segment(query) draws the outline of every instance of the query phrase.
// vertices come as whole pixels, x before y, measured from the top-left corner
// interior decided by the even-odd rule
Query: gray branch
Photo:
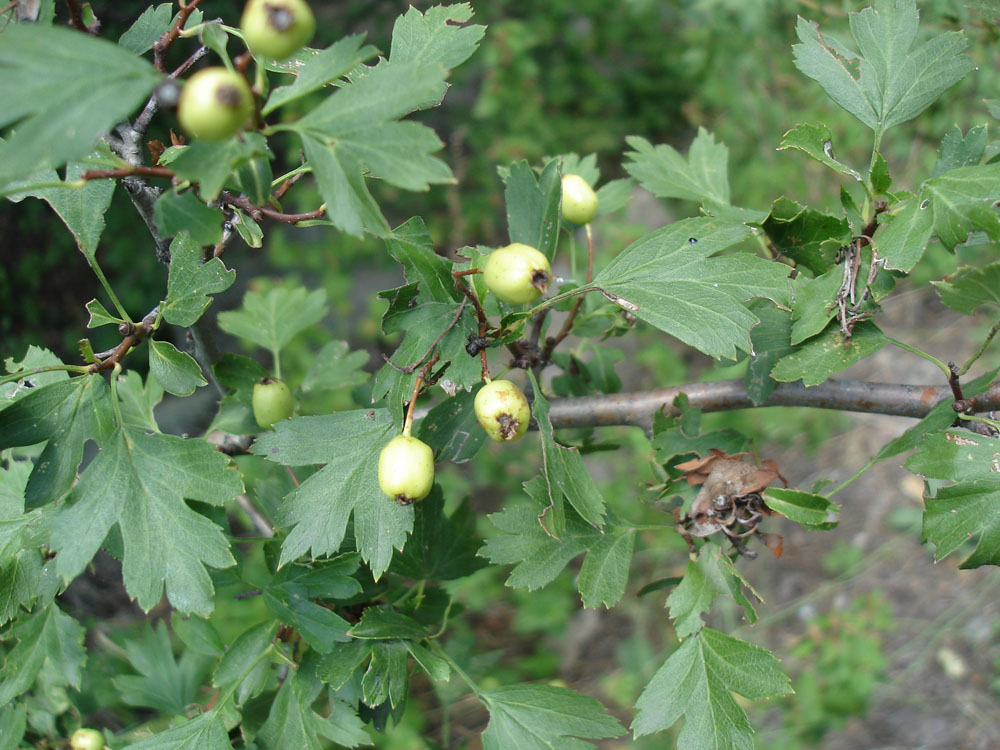
[[[552,400],[550,415],[554,427],[561,428],[628,425],[651,429],[654,414],[661,410],[668,416],[678,416],[680,411],[672,403],[681,392],[687,395],[690,405],[706,412],[728,411],[755,407],[740,379],[705,383],[694,383],[644,392],[558,399]],[[808,388],[798,383],[779,383],[770,396],[761,406],[796,406],[922,418],[939,402],[952,397],[949,386],[892,384],[831,379],[820,385]],[[974,400],[976,412],[1000,411],[1000,383],[996,383]]]

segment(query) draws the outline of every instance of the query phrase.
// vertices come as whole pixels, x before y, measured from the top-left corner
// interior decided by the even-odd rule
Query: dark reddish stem
[[[180,9],[177,19],[171,29],[164,33],[153,46],[154,58],[154,67],[161,72],[166,73],[165,58],[169,49],[179,36],[189,17],[201,2],[201,0],[188,0],[187,4]]]
[[[134,166],[124,168],[100,170],[87,170],[82,173],[81,177],[85,180],[90,180],[141,176],[146,177],[158,177],[172,179],[175,175],[172,170],[165,167]]]

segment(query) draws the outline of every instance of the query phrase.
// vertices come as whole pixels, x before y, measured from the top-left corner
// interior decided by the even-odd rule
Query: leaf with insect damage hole
[[[961,568],[972,568],[987,564],[1000,565],[1000,440],[964,430],[949,430],[924,436],[918,444],[918,450],[906,463],[906,469],[930,478],[948,480],[956,483],[939,489],[936,495],[925,499],[923,539],[935,543],[938,560],[973,540],[975,549],[962,563]]]

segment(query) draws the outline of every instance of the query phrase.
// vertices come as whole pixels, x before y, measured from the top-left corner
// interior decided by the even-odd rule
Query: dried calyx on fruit
[[[234,135],[242,129],[253,111],[253,98],[246,80],[238,73],[222,67],[210,67],[198,71],[183,86],[178,105],[178,118],[183,129],[192,136],[207,140],[224,140]]]
[[[562,177],[562,214],[564,218],[571,222],[581,225],[588,224],[596,216],[598,208],[598,198],[595,192],[585,179],[575,174],[567,174]]]
[[[262,429],[270,429],[274,424],[291,416],[293,404],[292,395],[287,385],[280,380],[270,377],[265,377],[255,384],[252,397],[252,404],[255,421]]]
[[[537,249],[521,243],[513,243],[490,253],[483,268],[484,280],[488,289],[499,299],[510,304],[521,304],[533,302],[547,292],[551,278],[551,268],[548,258]]]
[[[426,497],[432,488],[434,480],[434,459],[432,449],[419,439],[407,434],[400,434],[391,440],[382,450],[379,457],[378,470],[379,485],[384,494],[401,505],[409,505]]]
[[[500,442],[517,440],[523,436],[527,430],[531,415],[530,406],[522,390],[513,382],[506,380],[492,380],[484,385],[477,393],[474,402],[474,409],[477,420],[492,440]]]
[[[289,57],[311,41],[315,30],[315,18],[308,4],[301,0],[249,0],[241,18],[241,30],[248,47],[256,55],[279,60]]]

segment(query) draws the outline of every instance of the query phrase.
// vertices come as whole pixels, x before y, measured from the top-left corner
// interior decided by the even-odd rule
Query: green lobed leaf
[[[362,369],[371,356],[364,350],[350,351],[347,341],[328,341],[315,356],[302,384],[302,390],[306,392],[329,390],[359,385],[367,381],[369,375]]]
[[[598,217],[622,210],[628,204],[634,185],[634,181],[628,177],[607,182],[598,188],[596,192],[598,199]]]
[[[919,262],[931,238],[934,226],[934,213],[927,210],[928,205],[922,198],[913,198],[894,208],[896,212],[887,217],[884,215],[874,236],[872,243],[880,258],[885,259],[885,267],[908,272]]]
[[[448,398],[432,407],[419,423],[417,430],[417,436],[434,450],[436,462],[446,460],[456,463],[465,463],[476,455],[487,438],[485,431],[479,426],[474,410],[474,399],[479,387],[471,391],[459,391],[454,397]]]
[[[985,124],[971,127],[964,136],[960,128],[956,123],[948,131],[943,138],[931,176],[936,177],[954,169],[975,166],[981,162],[987,145],[988,132]]]
[[[161,3],[160,5],[147,7],[131,26],[120,36],[118,43],[120,47],[136,55],[141,55],[151,50],[155,42],[170,28],[173,18],[173,3]]]
[[[164,591],[175,609],[205,616],[212,611],[214,588],[205,566],[223,568],[235,564],[222,528],[184,503],[189,499],[220,506],[244,490],[240,476],[230,465],[229,459],[204,441],[146,432],[127,427],[118,429],[101,445],[102,449],[75,486],[69,503],[58,510],[54,523],[51,546],[59,552],[56,562],[58,572],[66,582],[76,577],[90,561],[114,524],[118,525],[124,543],[123,574],[126,590],[147,613],[160,601]]]
[[[422,218],[414,217],[395,229],[386,241],[390,255],[402,265],[407,284],[417,284],[417,289],[420,300],[444,303],[456,302],[462,299],[461,293],[456,290],[454,280],[451,274],[453,266],[451,262],[434,251],[432,240]]]
[[[266,293],[249,291],[245,294],[242,305],[238,310],[221,312],[218,316],[219,327],[226,332],[274,352],[283,349],[297,334],[322,320],[327,311],[325,290],[319,289],[309,292],[300,286],[289,289],[274,287]]]
[[[804,386],[818,385],[834,374],[866,358],[883,347],[887,342],[881,331],[871,321],[863,321],[854,328],[853,333],[848,343],[836,322],[830,323],[821,335],[812,338],[803,344],[795,351],[779,360],[772,370],[771,377],[780,382],[790,382],[802,379]]]
[[[180,193],[173,190],[167,190],[161,194],[154,205],[153,220],[161,237],[171,237],[182,231],[187,231],[194,242],[201,246],[216,245],[222,238],[222,226],[223,216],[220,210],[209,206],[195,195],[194,190],[186,190]]]
[[[195,617],[183,617],[174,611],[171,616],[171,630],[189,650],[195,653],[219,659],[225,652],[225,646],[218,632],[211,623],[203,619]]]
[[[821,123],[813,124],[798,124],[784,134],[777,150],[798,150],[843,175],[851,177],[860,182],[862,178],[858,172],[835,158],[833,148],[832,133],[827,126]]]
[[[210,295],[224,291],[230,287],[235,279],[235,271],[226,269],[220,258],[213,258],[203,264],[201,247],[191,239],[187,231],[178,233],[170,246],[170,268],[167,287],[167,299],[161,310],[165,321],[180,326],[192,326],[212,302]]]
[[[387,570],[395,549],[402,549],[413,524],[413,506],[400,506],[384,496],[379,487],[377,477],[378,455],[396,429],[386,409],[341,412],[323,416],[293,418],[277,424],[274,432],[263,435],[254,443],[253,452],[275,462],[292,466],[323,463],[327,465],[300,484],[284,501],[275,520],[280,527],[294,526],[283,542],[279,567],[308,552],[315,557],[338,552],[344,539],[348,519],[354,512],[354,534],[357,548],[377,579]]]
[[[361,46],[364,40],[364,34],[355,34],[343,38],[324,50],[316,51],[299,66],[286,71],[295,74],[295,80],[290,84],[274,88],[260,113],[266,116],[278,108],[303,97],[323,87],[348,73],[366,60],[377,54],[377,49],[370,45]]]
[[[147,623],[141,635],[126,642],[125,647],[129,663],[140,675],[120,674],[112,678],[112,683],[125,703],[132,706],[148,707],[161,712],[184,715],[187,706],[194,702],[209,670],[210,658],[192,651],[185,650],[179,660],[175,659],[166,623],[160,621],[155,629]]]
[[[390,605],[380,605],[366,608],[359,623],[350,630],[349,635],[357,639],[385,640],[390,639],[400,639],[421,640],[427,637],[427,633],[423,626],[411,617],[400,612]]]
[[[543,587],[552,581],[572,559],[586,551],[588,542],[592,542],[597,532],[592,528],[573,518],[568,521],[561,539],[554,538],[544,530],[538,521],[538,505],[521,504],[508,507],[503,512],[491,514],[489,519],[502,535],[488,538],[478,554],[495,564],[513,564],[514,567],[505,584],[513,588],[525,588],[530,591]],[[529,493],[545,493],[544,484],[541,478],[537,477],[524,484]]]
[[[822,495],[796,490],[770,487],[763,492],[764,500],[770,509],[804,526],[825,529],[830,529],[837,525],[836,516],[839,512],[839,506]]]
[[[936,548],[935,558],[939,560],[975,539],[975,550],[960,564],[962,569],[975,568],[984,565],[1000,565],[1000,486],[995,479],[965,482],[941,488],[933,498],[926,498],[923,521],[922,540],[932,542]]]
[[[372,744],[371,739],[364,730],[362,722],[350,706],[338,700],[329,702],[329,714],[323,717],[313,709],[314,696],[298,675],[294,675],[279,688],[272,704],[267,718],[256,738],[260,750],[323,750],[327,745],[318,738],[323,737],[341,746],[350,748]]]
[[[876,194],[886,194],[891,186],[892,182],[886,161],[878,151],[874,151],[873,160],[871,168],[869,172],[869,178],[872,190]]]
[[[111,430],[112,409],[107,385],[101,376],[93,375],[63,380],[36,388],[0,412],[0,450],[48,441],[36,462],[27,486],[25,496],[26,507],[33,508],[60,499],[69,491],[76,477],[76,471],[83,457],[84,443],[93,439],[101,446]]]
[[[391,63],[412,64],[438,62],[446,69],[457,67],[474,53],[487,27],[480,25],[461,26],[474,16],[470,3],[457,3],[452,5],[430,7],[423,14],[411,6],[406,13],[397,18],[393,28],[390,58]]]
[[[355,639],[344,643],[336,643],[330,652],[323,655],[317,667],[317,675],[319,679],[328,684],[332,690],[338,690],[349,680],[356,670],[363,663],[370,658],[373,642],[368,640],[359,640]]]
[[[507,175],[504,193],[507,217],[509,239],[511,243],[523,243],[538,250],[551,259],[555,253],[558,241],[559,219],[559,208],[561,196],[561,187],[559,165],[556,160],[549,161],[536,180],[535,173],[527,162],[522,160],[512,164]]]
[[[457,322],[445,333],[459,311],[461,303],[455,301],[443,302],[425,301],[415,302],[412,292],[419,284],[410,284],[400,288],[383,318],[383,330],[387,333],[404,331],[406,335],[391,357],[395,367],[387,363],[376,375],[373,383],[371,397],[376,402],[385,399],[395,418],[401,422],[404,403],[409,400],[415,380],[419,373],[419,364],[434,356],[431,347],[444,334],[436,346],[441,361],[451,362],[447,377],[460,388],[470,387],[481,381],[481,369],[478,357],[470,357],[465,348],[469,331],[478,330],[473,308],[467,305],[462,309]],[[399,368],[413,368],[409,373]]]
[[[403,641],[393,640],[374,641],[371,647],[371,661],[362,678],[362,700],[369,707],[376,708],[388,702],[391,707],[401,707],[405,701],[408,689],[408,651]]]
[[[189,354],[178,351],[171,342],[154,340],[149,338],[149,372],[167,392],[180,396],[187,396],[194,392],[196,388],[207,385],[199,365]]]
[[[242,632],[228,647],[217,666],[211,683],[216,687],[225,688],[242,679],[253,669],[254,665],[266,660],[265,654],[271,646],[278,629],[278,623],[272,620],[255,624]]]
[[[80,670],[87,656],[83,644],[85,630],[71,617],[63,613],[54,602],[17,621],[8,636],[18,642],[8,649],[3,665],[0,669],[0,705],[8,705],[16,697],[30,689],[40,671],[46,666],[50,684],[80,687]]]
[[[296,630],[302,637],[316,652],[321,654],[330,650],[335,643],[346,641],[350,624],[338,614],[314,601],[308,588],[293,582],[273,583],[264,588],[263,595],[265,605],[272,616]]]
[[[232,746],[228,737],[228,733],[222,714],[216,711],[209,711],[176,727],[153,735],[136,743],[128,745],[128,750],[230,750]]]
[[[950,308],[966,315],[972,315],[980,306],[988,304],[1000,308],[1000,261],[981,267],[963,267],[947,281],[933,281],[942,302]]]
[[[711,201],[725,205],[729,203],[728,163],[728,149],[724,144],[716,142],[714,136],[700,126],[697,136],[690,145],[687,160],[674,148],[666,144],[652,146],[646,139],[636,136],[630,136],[625,139],[634,150],[624,154],[631,161],[624,163],[625,170],[647,190],[658,197],[676,198],[695,201]]]
[[[49,384],[69,380],[69,375],[66,371],[58,370],[29,374],[33,369],[62,365],[61,360],[49,350],[30,344],[22,359],[17,361],[12,357],[4,358],[4,369],[10,374],[25,373],[20,379],[0,385],[0,412],[16,401],[32,393],[35,388]]]
[[[96,299],[92,299],[87,303],[86,308],[90,315],[86,328],[94,328],[106,325],[118,325],[124,321],[116,315],[109,313],[102,303]]]
[[[925,417],[905,431],[903,434],[887,443],[872,460],[872,463],[895,456],[913,449],[925,434],[939,431],[951,426],[955,418],[955,413],[953,408],[954,398],[948,396],[934,406]],[[994,369],[973,380],[963,383],[963,394],[968,398],[978,395],[986,390],[995,380],[999,371]]]
[[[876,0],[874,6],[849,15],[850,27],[860,54],[854,52],[832,38],[821,34],[816,23],[799,18],[796,30],[800,43],[793,46],[796,67],[821,85],[834,102],[855,116],[880,136],[887,128],[912,119],[973,68],[973,61],[962,53],[968,44],[961,32],[948,32],[932,38],[910,51],[918,30],[918,14],[915,0]]]
[[[553,428],[549,416],[549,405],[533,373],[529,373],[535,396],[532,406],[532,414],[538,425],[542,448],[543,474],[546,483],[548,503],[539,516],[539,521],[547,532],[558,539],[562,536],[565,525],[565,500],[569,503],[584,521],[599,529],[604,525],[605,501],[593,480],[578,449],[564,446],[555,441]]]
[[[26,717],[27,707],[23,702],[16,705],[9,705],[0,709],[0,750],[18,750],[26,729]]]
[[[844,218],[811,209],[787,198],[782,197],[774,201],[769,214],[762,227],[781,254],[807,269],[817,276],[825,272],[833,265],[839,246],[845,244],[850,238],[850,227]]]
[[[413,531],[404,549],[394,557],[391,569],[394,573],[415,580],[452,580],[464,577],[483,567],[484,563],[475,554],[482,544],[482,540],[476,533],[476,514],[465,500],[448,517],[444,513],[444,495],[436,485],[427,497],[416,506]]]
[[[595,699],[564,688],[547,685],[511,685],[484,692],[479,696],[490,712],[490,721],[482,736],[483,750],[578,750],[591,747],[591,743],[582,741],[620,737],[625,731],[614,717],[606,714],[603,706]]]
[[[582,564],[578,578],[577,585],[585,607],[595,608],[602,604],[609,609],[615,606],[624,594],[628,580],[628,575],[633,553],[635,530],[630,528],[609,528],[590,546]]]
[[[701,630],[703,626],[701,615],[709,611],[715,598],[720,595],[730,595],[743,609],[748,622],[753,623],[757,618],[752,601],[743,593],[744,586],[757,601],[764,601],[718,545],[709,543],[702,547],[696,560],[690,560],[683,578],[667,599],[670,615],[675,621],[675,628],[678,638],[683,639]]]
[[[33,174],[31,182],[62,183],[67,187],[44,187],[8,195],[9,200],[16,202],[27,196],[38,198],[49,204],[73,235],[78,248],[90,262],[94,262],[99,241],[105,227],[104,216],[110,205],[117,182],[111,179],[90,180],[82,187],[70,187],[86,169],[94,168],[92,164],[72,163],[66,166],[66,178],[62,181],[54,170],[47,170]],[[90,155],[96,158],[107,152],[106,146]],[[3,157],[0,151],[0,162]]]
[[[934,232],[947,249],[953,250],[955,245],[966,242],[972,232],[983,231],[993,240],[1000,240],[1000,219],[993,207],[1000,199],[1000,164],[987,164],[954,169],[925,182],[919,195],[918,210],[930,212],[933,216]]]
[[[777,659],[767,650],[708,628],[703,628],[674,651],[656,673],[637,701],[638,712],[631,726],[636,737],[668,729],[684,716],[684,722],[677,739],[677,750],[750,750],[754,747],[752,729],[743,710],[733,697],[734,692],[754,701],[791,693],[789,679],[781,670]]]
[[[617,302],[643,320],[710,356],[735,358],[737,349],[750,351],[750,329],[759,321],[742,302],[754,297],[766,297],[787,308],[789,301],[788,267],[745,253],[708,257],[748,238],[751,231],[744,225],[707,217],[681,220],[645,236],[625,249],[597,274],[592,286],[618,296]]]
[[[88,153],[102,134],[127,117],[144,101],[162,77],[151,64],[110,42],[68,28],[29,24],[8,24],[2,31],[3,42],[0,46],[0,101],[5,102],[0,117],[0,128],[16,126],[14,133],[0,148],[0,190],[10,182],[45,168],[52,168]]]
[[[445,92],[445,70],[437,63],[420,65],[383,62],[341,87],[299,120],[280,127],[299,133],[325,203],[329,219],[342,231],[359,236],[365,231],[380,235],[388,234],[387,225],[365,184],[365,174],[407,190],[427,190],[430,185],[454,182],[450,169],[433,155],[443,145],[431,129],[418,123],[396,121],[410,112],[440,101]]]
[[[792,321],[791,313],[778,307],[769,301],[757,299],[748,304],[748,309],[760,319],[760,323],[751,330],[751,342],[754,353],[750,355],[744,380],[748,396],[756,406],[765,402],[777,383],[770,375],[773,366],[779,359],[792,351],[790,340]]]
[[[198,194],[203,202],[215,201],[232,174],[241,166],[252,162],[256,157],[273,158],[265,138],[257,132],[241,133],[240,138],[231,138],[220,141],[194,140],[188,145],[168,149],[160,158],[159,164],[170,167],[180,178],[198,184]],[[251,200],[265,202],[270,196],[269,178],[265,196],[251,195]]]

